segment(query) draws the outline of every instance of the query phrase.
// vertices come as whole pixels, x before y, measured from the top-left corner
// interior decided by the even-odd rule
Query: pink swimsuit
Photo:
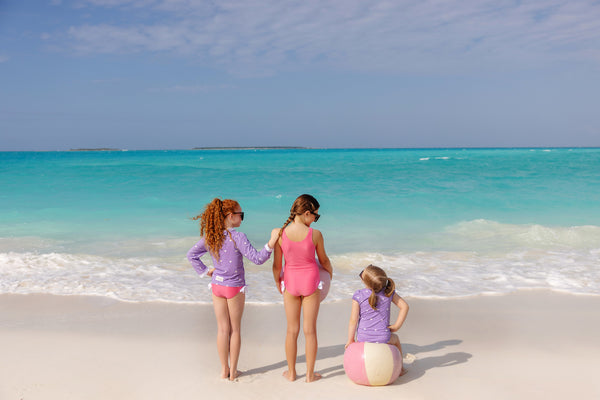
[[[289,239],[284,230],[281,240],[281,246],[285,260],[284,275],[284,280],[285,290],[294,296],[308,296],[314,293],[320,285],[319,267],[315,259],[315,246],[312,239],[312,228],[309,228],[308,234],[302,241],[296,242]]]

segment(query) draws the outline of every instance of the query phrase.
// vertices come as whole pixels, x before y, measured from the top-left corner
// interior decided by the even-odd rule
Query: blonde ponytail
[[[371,294],[369,297],[369,303],[372,308],[376,310],[377,302],[377,294],[383,290],[386,297],[390,297],[395,291],[395,283],[392,279],[388,278],[384,270],[379,267],[372,265],[368,265],[363,271],[361,275],[363,281],[368,288],[371,289]]]

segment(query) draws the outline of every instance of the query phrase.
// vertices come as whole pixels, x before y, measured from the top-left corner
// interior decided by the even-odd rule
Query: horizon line
[[[334,150],[461,150],[459,149],[480,150],[509,149],[600,149],[600,145],[595,146],[471,146],[426,147],[316,147],[294,146],[214,146],[183,148],[163,148],[153,149],[143,148],[135,149],[104,147],[94,148],[78,148],[51,150],[0,150],[0,152],[117,152],[140,151],[200,151],[207,150],[211,151],[230,150]]]

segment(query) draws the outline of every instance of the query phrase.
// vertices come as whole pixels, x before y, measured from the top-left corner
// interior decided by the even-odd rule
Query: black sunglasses
[[[312,215],[313,214],[315,217],[314,222],[317,222],[319,220],[320,216],[320,215],[314,212],[310,211]]]
[[[241,218],[242,222],[244,219],[244,212],[232,212],[232,214],[239,214]]]
[[[363,274],[366,269],[366,268],[362,270],[359,274],[360,279],[362,280],[363,278]],[[372,264],[369,264],[367,267],[367,268],[372,266]]]

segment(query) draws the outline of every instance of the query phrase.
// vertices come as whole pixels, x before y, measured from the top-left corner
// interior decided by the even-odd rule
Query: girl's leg
[[[401,356],[402,354],[402,349],[400,341],[398,335],[392,333],[389,341],[387,343],[395,346],[399,349]]]
[[[241,346],[241,322],[245,304],[245,293],[241,292],[234,297],[227,300],[231,328],[229,346],[230,369],[229,380],[235,380],[239,374],[237,368]]]
[[[303,316],[303,329],[305,338],[306,346],[305,350],[306,354],[307,368],[307,373],[306,382],[312,382],[321,378],[320,374],[314,372],[318,348],[317,331],[317,320],[320,303],[320,290],[316,290],[316,292],[311,295],[306,297],[302,300]]]
[[[213,305],[218,327],[217,338],[217,348],[222,368],[221,374],[221,378],[226,378],[230,375],[229,362],[230,338],[231,329],[229,311],[227,303],[227,299],[213,295]]]
[[[388,343],[395,346],[399,349],[400,353],[400,358],[403,359],[403,354],[402,350],[401,343],[398,336],[396,334],[392,333],[390,339]],[[404,375],[407,371],[403,366],[401,371],[400,376]]]
[[[287,363],[288,363],[288,370],[284,372],[284,377],[291,381],[296,380],[296,371],[297,343],[300,327],[300,318],[302,302],[300,297],[293,296],[286,291],[284,293],[284,304],[287,322],[287,329],[285,346]]]

